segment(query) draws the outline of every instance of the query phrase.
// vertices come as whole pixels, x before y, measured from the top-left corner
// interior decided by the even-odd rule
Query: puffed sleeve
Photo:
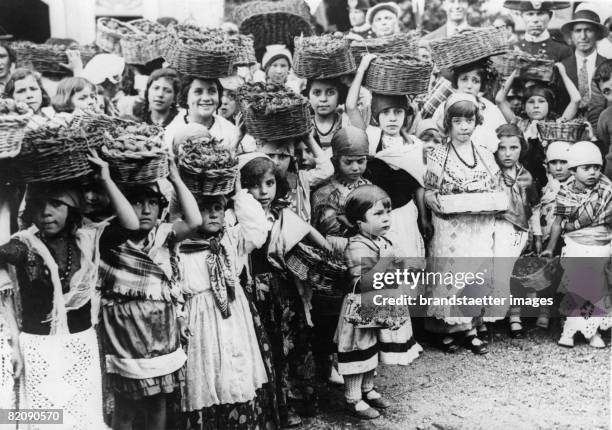
[[[245,255],[263,246],[266,240],[268,231],[265,213],[261,205],[256,201],[254,197],[245,190],[240,190],[234,198],[234,212],[238,222],[235,226],[228,228],[228,233],[232,239],[232,243],[237,244],[237,255]]]

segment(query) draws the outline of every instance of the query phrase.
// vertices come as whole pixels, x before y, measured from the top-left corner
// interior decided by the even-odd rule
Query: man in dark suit
[[[597,53],[597,41],[607,37],[609,33],[608,27],[602,26],[598,14],[590,10],[582,10],[575,13],[573,19],[562,26],[561,31],[570,37],[575,50],[571,56],[562,61],[568,76],[581,93],[581,100],[579,113],[586,114],[590,122],[596,125],[599,115],[606,105],[606,101],[596,85],[591,82],[596,68],[607,59]]]
[[[525,35],[523,40],[516,42],[513,46],[514,48],[532,55],[541,56],[546,56],[555,61],[558,62],[570,56],[572,52],[571,48],[565,44],[552,39],[548,30],[548,26],[554,10],[564,9],[570,7],[570,2],[537,1],[535,0],[505,0],[504,7],[509,9],[521,11],[521,16],[525,23]]]
[[[423,37],[424,40],[434,40],[448,37],[462,30],[470,27],[467,21],[467,13],[470,2],[467,0],[443,0],[443,8],[446,13],[447,20],[445,24],[437,29],[428,34]]]

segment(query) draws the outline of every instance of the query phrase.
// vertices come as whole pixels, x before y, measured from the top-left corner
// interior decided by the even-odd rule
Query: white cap
[[[115,54],[103,53],[95,56],[84,66],[82,77],[97,85],[102,83],[107,79],[114,84],[120,82],[114,77],[122,75],[125,67],[125,59]]]
[[[552,162],[550,161],[557,160],[568,161],[568,153],[570,146],[569,142],[561,141],[555,141],[550,143],[547,147],[546,152],[546,158],[547,162]]]
[[[262,69],[265,71],[269,64],[274,61],[280,58],[287,58],[290,67],[292,64],[292,57],[290,52],[285,45],[266,45],[266,51],[262,59]]]
[[[594,143],[586,141],[580,141],[571,145],[568,151],[568,168],[571,168],[583,165],[603,165],[603,159],[600,150]]]
[[[253,152],[245,153],[238,155],[238,169],[241,170],[247,164],[251,161],[258,158],[263,158],[271,160],[271,158],[266,154],[262,152],[255,151]]]

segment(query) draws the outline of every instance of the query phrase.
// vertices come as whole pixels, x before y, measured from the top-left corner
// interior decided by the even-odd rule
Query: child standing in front
[[[562,185],[557,195],[554,221],[548,246],[541,254],[546,257],[551,257],[562,233],[565,243],[561,255],[561,264],[564,270],[561,287],[565,295],[560,306],[560,311],[567,316],[559,344],[566,347],[574,347],[574,334],[581,332],[592,347],[599,348],[606,347],[599,331],[612,327],[612,310],[607,302],[609,287],[607,283],[605,270],[611,254],[612,198],[612,181],[601,173],[603,162],[599,148],[591,142],[581,141],[572,145],[568,152],[568,165],[573,177]],[[570,257],[584,257],[579,259]]]
[[[388,408],[391,404],[374,389],[374,375],[380,359],[381,363],[407,365],[414,360],[423,349],[412,337],[412,327],[409,319],[396,330],[377,328],[359,328],[344,319],[344,311],[348,305],[348,296],[345,296],[342,307],[343,311],[338,322],[335,338],[338,348],[339,373],[344,376],[346,407],[347,412],[362,419],[373,419],[380,415],[378,409]],[[349,239],[345,252],[345,258],[352,285],[356,286],[356,291],[362,293],[372,290],[373,273],[386,271],[393,257],[398,256],[392,244],[385,236],[391,225],[391,199],[380,187],[368,184],[357,188],[348,195],[345,205],[345,212],[347,220],[358,232]]]
[[[166,396],[175,391],[184,379],[183,366],[187,358],[180,344],[180,335],[185,335],[184,317],[179,309],[180,293],[177,283],[180,279],[177,255],[179,242],[188,237],[202,221],[196,201],[180,178],[176,164],[171,160],[168,178],[175,190],[184,218],[171,224],[160,221],[162,211],[167,202],[156,183],[133,186],[124,190],[139,220],[139,230],[131,235],[113,222],[107,226],[100,242],[101,253],[100,282],[102,298],[103,342],[110,388],[116,397],[112,428],[120,430],[132,428],[133,422],[138,412],[145,415],[147,429],[166,429]],[[115,247],[105,246],[105,242],[122,238]]]

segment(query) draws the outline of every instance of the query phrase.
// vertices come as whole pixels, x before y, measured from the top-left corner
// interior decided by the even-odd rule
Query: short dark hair
[[[444,132],[448,135],[451,129],[452,119],[456,117],[462,117],[471,119],[475,118],[476,126],[483,124],[483,118],[479,108],[474,103],[467,101],[459,101],[450,106],[447,111],[444,118],[443,123]]]
[[[599,88],[600,83],[608,81],[612,76],[612,59],[607,59],[596,68],[593,78],[593,80]]]
[[[481,80],[481,92],[484,92],[497,80],[498,74],[491,61],[487,59],[485,59],[459,66],[453,69],[452,82],[453,88],[457,88],[459,76],[471,71],[476,71]]]
[[[174,99],[174,104],[176,105],[178,99],[181,92],[181,81],[178,72],[170,68],[161,68],[153,71],[149,77],[147,82],[142,106],[140,114],[142,120],[147,121],[149,113],[149,107],[148,96],[150,88],[155,81],[162,78],[167,79],[171,84],[175,94]],[[170,106],[172,111],[173,107],[176,111],[176,106]]]
[[[308,79],[307,81],[306,88],[302,94],[308,99],[312,85],[316,82],[324,82],[329,84],[335,87],[338,92],[338,105],[345,104],[348,92],[348,88],[341,82],[339,78],[330,78],[326,79]]]
[[[347,219],[355,228],[357,225],[357,221],[365,221],[365,214],[379,201],[383,200],[383,206],[388,209],[392,209],[392,203],[390,198],[386,192],[381,188],[372,184],[367,184],[359,187],[350,192],[346,199],[344,207],[344,212]]]
[[[219,104],[221,103],[221,99],[223,95],[223,87],[218,79],[209,79],[203,78],[196,76],[186,76],[181,79],[181,90],[179,94],[178,101],[179,106],[185,109],[188,109],[187,102],[188,94],[191,86],[193,82],[197,79],[204,81],[213,82],[217,88],[219,96]]]
[[[240,172],[241,182],[241,186],[244,188],[250,188],[256,186],[266,172],[271,172],[275,175],[277,189],[274,198],[276,200],[284,198],[290,190],[290,187],[286,177],[278,168],[274,162],[268,158],[259,157],[250,161],[243,166]]]

